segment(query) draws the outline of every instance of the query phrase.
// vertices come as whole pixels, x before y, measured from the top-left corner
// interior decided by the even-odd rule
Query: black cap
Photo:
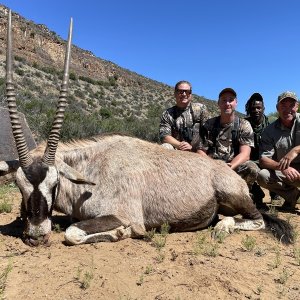
[[[219,100],[220,98],[224,93],[229,92],[233,94],[235,98],[236,96],[237,98],[237,95],[235,91],[231,88],[224,88],[219,94]]]
[[[261,94],[259,93],[256,93],[252,94],[250,98],[249,99],[249,100],[253,100],[263,102],[263,98]]]

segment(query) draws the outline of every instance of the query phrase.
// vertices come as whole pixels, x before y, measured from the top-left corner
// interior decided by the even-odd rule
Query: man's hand
[[[282,171],[288,168],[289,168],[291,162],[298,156],[298,152],[294,149],[291,149],[279,162],[279,169]]]
[[[286,178],[292,182],[293,182],[300,179],[300,173],[295,169],[291,167],[289,167],[287,168],[283,170],[282,169],[282,173],[286,176]]]
[[[228,167],[229,166],[232,170],[233,168],[232,163],[226,163]]]
[[[180,143],[177,149],[183,151],[190,151],[192,148],[192,146],[188,143],[184,141]]]

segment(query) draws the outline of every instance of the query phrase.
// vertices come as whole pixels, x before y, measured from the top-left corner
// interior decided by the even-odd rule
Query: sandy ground
[[[116,243],[102,243],[67,247],[64,243],[64,231],[68,223],[67,217],[56,215],[54,221],[56,230],[51,234],[52,245],[48,247],[31,248],[21,242],[22,225],[18,219],[19,213],[20,195],[16,190],[8,195],[13,204],[13,212],[0,214],[0,299],[118,299],[227,299],[300,299],[300,236],[294,245],[285,246],[277,242],[270,233],[265,231],[247,232],[235,232],[223,241],[216,242],[210,239],[210,229],[197,232],[168,234],[165,238],[156,234],[151,241],[127,239]],[[300,229],[300,215],[280,212],[279,217],[289,220],[296,228],[296,237]]]

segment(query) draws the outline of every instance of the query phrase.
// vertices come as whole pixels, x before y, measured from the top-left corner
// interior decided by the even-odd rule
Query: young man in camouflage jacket
[[[206,106],[204,104],[196,103],[191,104],[192,96],[192,85],[187,81],[180,81],[175,85],[175,89],[174,93],[176,101],[176,105],[166,110],[162,113],[159,130],[160,139],[163,147],[170,149],[176,149],[184,151],[192,151],[192,141],[194,137],[199,135],[199,129],[208,118],[208,114]]]
[[[253,129],[247,120],[239,118],[235,113],[237,102],[237,94],[232,88],[224,88],[219,95],[218,104],[220,111],[220,115],[214,118],[208,119],[200,131],[200,139],[197,148],[197,153],[203,155],[207,155],[214,159],[220,159],[227,163],[227,165],[238,173],[247,183],[250,189],[256,180],[259,169],[255,163],[250,160],[251,147],[254,147]]]

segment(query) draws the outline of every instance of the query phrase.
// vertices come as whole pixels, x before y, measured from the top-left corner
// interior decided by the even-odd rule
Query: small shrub
[[[214,257],[218,256],[219,254],[219,246],[217,242],[213,241],[212,240],[210,244],[209,242],[204,250],[203,254],[207,256]]]
[[[53,231],[57,233],[63,232],[62,231],[62,230],[59,224],[53,224]]]
[[[146,267],[146,271],[145,269],[144,274],[148,275],[149,274],[153,272],[153,267],[151,265],[147,265]]]
[[[75,280],[80,284],[80,288],[85,290],[89,288],[94,277],[94,264],[93,259],[92,257],[91,266],[88,268],[89,269],[84,271],[82,268],[78,267],[76,277],[75,275]]]
[[[281,259],[280,250],[281,249],[277,248],[275,250],[275,257],[273,263],[272,262],[271,266],[273,269],[278,268],[281,264]]]
[[[8,275],[12,270],[13,267],[11,262],[9,262],[7,266],[5,268],[1,274],[0,272],[0,299],[4,299],[3,296],[6,286]]]
[[[15,61],[20,61],[18,62],[26,63],[26,59],[22,57],[15,55],[14,58]]]
[[[20,76],[24,76],[24,72],[25,73],[23,69],[19,68],[17,68],[16,70],[15,68],[15,73],[19,75]]]
[[[6,199],[5,199],[1,202],[0,203],[0,213],[10,213],[12,210],[12,203],[11,203]]]
[[[85,97],[85,93],[83,92],[79,89],[78,89],[74,91],[74,96],[84,99]]]
[[[141,275],[140,276],[137,282],[135,283],[139,286],[141,286],[142,285],[144,281],[144,277],[143,274]]]
[[[219,245],[211,236],[212,229],[209,229],[208,232],[200,232],[197,234],[197,238],[195,248],[195,253],[196,255],[201,254],[207,256],[215,257],[219,255]]]
[[[280,274],[279,277],[276,281],[281,284],[285,285],[288,279],[292,274],[291,275],[285,267]]]
[[[294,248],[293,253],[295,259],[298,265],[300,266],[300,248]]]
[[[76,74],[72,72],[70,72],[69,77],[70,80],[74,80],[74,81],[78,79]]]
[[[99,112],[102,117],[106,119],[111,117],[112,116],[112,112],[107,108],[103,107],[104,108],[101,108]]]
[[[152,241],[153,238],[155,234],[156,230],[157,229],[153,228],[151,230],[146,232],[144,238],[146,241]]]
[[[94,85],[95,83],[96,85],[96,81],[89,77],[81,76],[79,76],[79,80],[81,80],[89,83]]]
[[[153,244],[159,251],[165,246],[166,242],[166,236],[165,236],[161,234],[155,234],[152,240]]]
[[[251,251],[255,248],[256,244],[256,240],[255,238],[248,235],[246,235],[246,237],[242,239],[242,243],[243,247],[245,250],[250,252]]]

